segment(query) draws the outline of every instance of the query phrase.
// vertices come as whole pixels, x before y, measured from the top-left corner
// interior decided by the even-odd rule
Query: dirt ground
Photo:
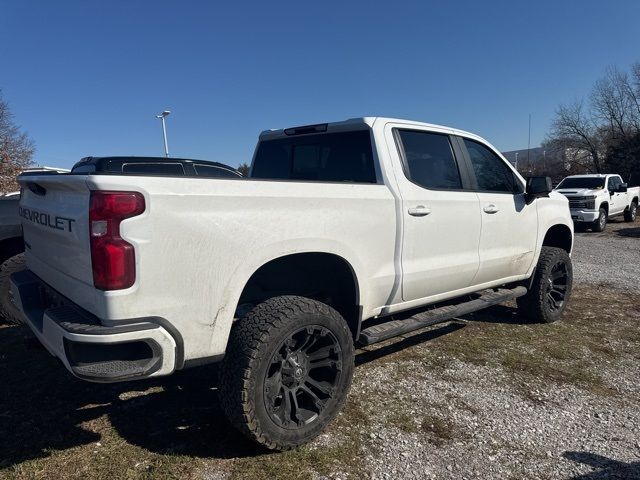
[[[640,478],[640,241],[637,226],[614,222],[603,235],[586,232],[577,234],[574,255],[576,282],[569,309],[561,322],[551,325],[523,324],[510,303],[357,352],[355,379],[346,408],[330,428],[312,444],[288,453],[270,453],[255,447],[234,431],[223,417],[218,404],[215,367],[206,367],[185,371],[165,379],[113,385],[95,385],[72,378],[46,351],[27,349],[23,341],[26,331],[20,327],[0,327],[0,478],[184,478],[215,479],[256,478],[432,478],[479,479],[566,478],[581,479]],[[622,269],[610,256],[611,248],[625,252],[624,279],[605,273]]]

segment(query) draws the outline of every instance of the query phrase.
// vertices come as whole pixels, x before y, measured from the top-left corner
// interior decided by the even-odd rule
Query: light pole
[[[164,143],[165,157],[169,157],[168,146],[166,128],[165,119],[171,112],[167,110],[166,110],[161,113],[162,114],[156,115],[156,118],[160,119],[162,124],[163,135]]]

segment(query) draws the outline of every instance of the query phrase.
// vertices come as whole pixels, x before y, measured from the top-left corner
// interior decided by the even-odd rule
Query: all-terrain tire
[[[605,230],[607,222],[607,213],[605,209],[600,207],[599,211],[599,215],[598,219],[595,220],[592,225],[592,230],[595,232],[601,232]]]
[[[625,210],[624,215],[624,220],[627,222],[635,222],[637,214],[637,204],[634,202],[632,202],[627,210]]]
[[[4,323],[15,324],[23,324],[22,316],[20,312],[13,302],[10,290],[10,274],[26,269],[24,254],[23,252],[8,259],[0,265],[0,321]]]
[[[222,408],[233,425],[252,440],[272,450],[287,450],[308,442],[321,433],[335,417],[344,403],[350,387],[354,366],[354,349],[352,335],[345,321],[338,312],[328,305],[308,298],[296,296],[280,296],[269,299],[255,307],[233,325],[225,354],[220,370],[220,386],[219,395]],[[327,341],[330,346],[321,348],[331,353],[332,360],[323,360],[329,366],[315,367],[310,363],[303,370],[307,372],[320,372],[333,379],[333,383],[312,381],[331,392],[322,392],[312,387],[312,393],[318,400],[311,400],[311,410],[317,406],[318,412],[315,417],[308,415],[307,410],[297,405],[311,397],[303,387],[294,387],[301,397],[294,393],[290,396],[284,388],[285,379],[294,383],[294,377],[286,376],[284,368],[290,366],[287,360],[295,352],[303,351],[303,346],[298,345],[296,339],[305,337],[305,346],[310,338],[316,338],[313,342],[320,345]],[[295,421],[290,421],[285,408],[285,396],[291,413],[291,401],[295,401]],[[270,374],[275,369],[282,368],[280,373]],[[309,358],[319,354],[317,349]],[[278,398],[278,392],[285,392]]]
[[[517,299],[518,310],[520,314],[532,321],[542,323],[551,323],[557,321],[565,309],[571,293],[573,276],[571,259],[564,249],[546,246],[542,248],[530,289],[527,294]]]

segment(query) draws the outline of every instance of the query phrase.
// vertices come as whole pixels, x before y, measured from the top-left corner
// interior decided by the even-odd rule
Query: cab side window
[[[452,189],[459,190],[463,188],[457,164],[448,135],[414,130],[399,130],[398,132],[404,153],[407,177],[413,182],[427,189]]]
[[[522,193],[522,187],[511,170],[506,163],[487,147],[478,142],[466,138],[462,140],[468,152],[477,183],[477,187],[480,191],[493,192],[516,193]]]

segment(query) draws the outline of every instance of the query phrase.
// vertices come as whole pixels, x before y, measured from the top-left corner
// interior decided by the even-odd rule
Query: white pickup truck
[[[629,187],[618,174],[591,174],[589,175],[575,175],[566,177],[557,185],[556,190],[567,197],[569,201],[572,219],[578,224],[592,228],[595,232],[601,232],[605,229],[608,219],[615,216],[623,215],[626,222],[635,222],[640,195],[640,187]]]
[[[476,135],[443,126],[376,117],[262,132],[248,178],[207,179],[130,174],[75,173],[19,179],[24,191],[20,206],[28,269],[11,276],[16,300],[34,334],[75,376],[100,383],[160,376],[191,366],[220,361],[220,401],[231,421],[250,438],[272,449],[290,449],[313,438],[334,418],[346,398],[354,367],[354,348],[405,334],[516,297],[521,314],[534,321],[553,322],[561,316],[571,292],[573,228],[566,197],[554,192],[547,177],[522,178],[492,146]]]

